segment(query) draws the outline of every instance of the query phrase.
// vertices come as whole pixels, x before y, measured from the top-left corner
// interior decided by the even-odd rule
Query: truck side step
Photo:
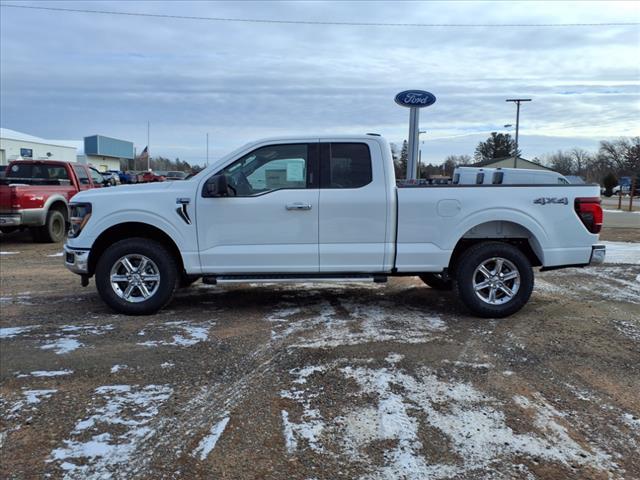
[[[384,283],[388,280],[386,275],[358,274],[265,274],[263,275],[233,275],[203,276],[203,283],[210,284],[252,283],[294,283],[311,282],[315,283],[320,282],[367,282]]]

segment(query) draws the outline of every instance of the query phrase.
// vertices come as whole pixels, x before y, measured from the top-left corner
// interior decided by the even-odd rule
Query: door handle
[[[306,204],[301,202],[297,202],[295,203],[287,204],[286,207],[287,210],[311,210],[312,206],[310,204]]]

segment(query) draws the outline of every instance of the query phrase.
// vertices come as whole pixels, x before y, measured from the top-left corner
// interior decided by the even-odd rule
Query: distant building
[[[528,169],[549,170],[553,170],[521,157],[517,157],[517,166],[516,163],[516,157],[510,156],[512,157],[505,157],[486,160],[469,165],[470,167],[505,168],[521,168]]]
[[[78,161],[92,166],[100,171],[115,170],[120,170],[121,159],[127,161],[134,159],[134,146],[132,142],[99,135],[93,135],[84,138],[84,144],[83,153],[78,156]]]
[[[7,165],[10,161],[17,160],[29,160],[48,159],[72,162],[76,162],[77,151],[76,147],[71,142],[56,140],[49,140],[5,128],[0,128],[0,165]]]

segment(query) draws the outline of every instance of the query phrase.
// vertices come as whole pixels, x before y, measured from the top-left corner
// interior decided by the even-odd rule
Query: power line
[[[514,23],[510,24],[504,23],[499,24],[443,23],[390,23],[362,22],[287,20],[248,18],[235,18],[158,14],[134,12],[96,10],[53,7],[34,6],[7,4],[0,4],[0,7],[65,12],[93,14],[159,18],[168,19],[246,23],[281,24],[348,26],[431,28],[439,27],[448,28],[493,28],[512,27],[516,28],[523,27],[597,27],[620,26],[639,26],[640,22],[614,22],[592,23],[538,23],[526,24]]]

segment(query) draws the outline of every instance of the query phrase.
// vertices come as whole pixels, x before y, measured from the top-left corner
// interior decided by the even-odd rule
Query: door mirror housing
[[[228,185],[227,176],[223,174],[218,174],[208,179],[204,185],[203,194],[204,197],[221,197],[228,196]]]

